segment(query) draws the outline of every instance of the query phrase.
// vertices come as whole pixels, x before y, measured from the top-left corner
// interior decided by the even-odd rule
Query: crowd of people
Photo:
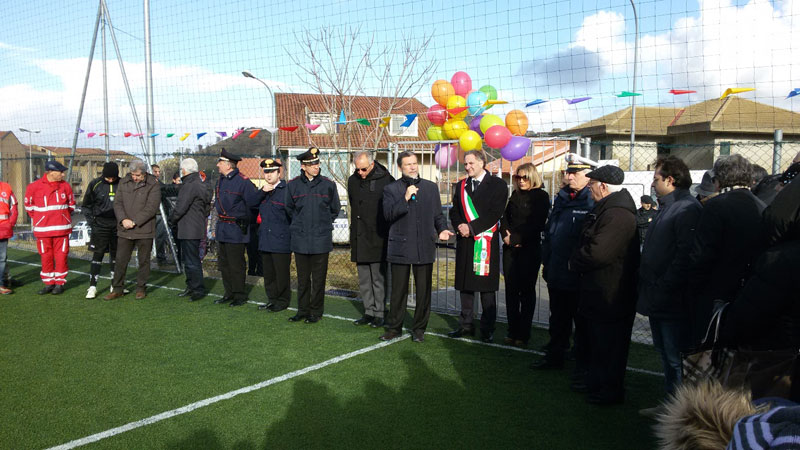
[[[798,262],[800,184],[791,181],[800,169],[800,154],[785,173],[758,178],[754,165],[738,154],[719,158],[692,195],[689,167],[673,155],[657,160],[651,186],[658,200],[643,195],[638,211],[631,193],[623,188],[625,173],[618,167],[570,157],[561,187],[552,204],[534,164],[522,164],[515,169],[511,196],[506,182],[486,171],[487,157],[481,150],[464,153],[465,176],[454,184],[448,225],[437,184],[420,177],[417,154],[402,151],[395,159],[401,175],[397,180],[367,150],[353,153],[354,172],[347,181],[351,258],[356,266],[363,315],[353,324],[383,329],[381,341],[401,337],[410,277],[414,277],[416,304],[410,331],[414,342],[423,342],[430,315],[432,280],[437,241],[455,240],[455,288],[459,291],[461,314],[451,337],[478,336],[483,342],[493,342],[502,262],[509,326],[503,343],[520,347],[529,346],[539,270],[547,284],[550,310],[548,342],[544,356],[530,364],[535,370],[562,369],[568,359],[576,359],[568,386],[594,404],[614,404],[624,401],[624,378],[635,313],[648,316],[654,344],[664,364],[666,394],[672,394],[681,382],[681,354],[698,344],[718,303],[731,303],[722,338],[737,344],[758,344],[766,348],[798,343],[800,311],[795,305],[789,272]],[[215,209],[215,237],[224,295],[214,302],[239,306],[247,302],[246,275],[257,270],[262,274],[267,301],[261,308],[273,313],[288,309],[291,300],[290,267],[292,253],[296,264],[298,307],[290,322],[317,323],[324,315],[324,296],[334,221],[340,212],[337,184],[320,174],[320,151],[313,146],[300,156],[301,174],[286,182],[282,160],[273,157],[260,161],[265,183],[259,188],[236,168],[241,158],[223,149],[217,163],[220,179],[210,183],[192,158],[183,159],[172,185],[161,185],[145,163],[135,159],[122,179],[114,162],[104,164],[102,176],[90,182],[81,205],[91,228],[91,274],[86,298],[94,298],[104,255],[110,253],[113,283],[105,301],[126,296],[125,276],[134,248],[138,258],[135,297],[146,298],[152,247],[162,225],[177,238],[180,263],[185,270],[186,288],[180,295],[196,301],[207,295],[201,262],[210,210]],[[62,294],[68,271],[69,235],[76,202],[69,184],[62,180],[66,167],[55,161],[47,161],[44,176],[28,186],[24,199],[25,211],[30,215],[41,261],[42,294]],[[0,294],[11,294],[5,257],[7,243],[17,218],[16,198],[7,183],[0,183]],[[476,295],[483,309],[476,325]],[[161,218],[162,201],[171,198]]]

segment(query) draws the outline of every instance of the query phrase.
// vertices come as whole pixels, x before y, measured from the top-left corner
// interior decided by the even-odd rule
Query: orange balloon
[[[520,136],[524,136],[527,131],[528,125],[528,119],[526,115],[523,111],[519,110],[512,110],[507,114],[505,118],[505,122],[506,126],[513,135]]]
[[[451,96],[455,95],[455,90],[451,83],[445,80],[438,80],[433,83],[432,90],[432,95],[434,99],[438,104],[442,106],[446,106],[448,100]]]

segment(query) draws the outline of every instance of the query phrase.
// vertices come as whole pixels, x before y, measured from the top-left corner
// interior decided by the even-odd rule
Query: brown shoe
[[[394,332],[396,331],[387,331],[382,335],[378,338],[382,341],[389,341],[397,338],[401,336],[400,333]]]
[[[111,292],[105,296],[104,295],[104,300],[113,300],[122,297],[124,294],[121,292],[116,292],[112,290],[112,292]]]
[[[146,298],[146,291],[144,290],[137,290],[135,297],[138,301],[139,300]]]

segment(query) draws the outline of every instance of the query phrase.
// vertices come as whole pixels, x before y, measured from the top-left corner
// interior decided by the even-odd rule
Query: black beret
[[[236,155],[229,152],[225,149],[223,148],[221,152],[220,160],[237,162],[241,161],[241,157]]]
[[[68,170],[69,169],[62,164],[57,161],[53,160],[52,160],[45,162],[45,171],[53,171],[64,172]]]
[[[296,157],[302,164],[314,164],[319,163],[319,149],[315,147],[310,147],[309,150],[300,155]]]
[[[645,204],[652,204],[654,203],[652,198],[648,195],[642,195],[640,199],[640,203]]]
[[[116,162],[106,162],[103,167],[102,172],[102,176],[106,178],[119,178],[119,168]]]
[[[624,171],[618,167],[610,165],[604,165],[586,174],[587,177],[594,180],[611,185],[621,185],[624,181]]]
[[[281,162],[272,158],[268,158],[260,161],[260,167],[262,167],[264,172],[269,172],[277,170],[282,166]]]

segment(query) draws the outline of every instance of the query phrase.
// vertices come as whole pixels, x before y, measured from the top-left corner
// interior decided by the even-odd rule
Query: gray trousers
[[[357,264],[357,270],[360,295],[364,305],[364,314],[371,317],[383,318],[385,309],[385,283],[386,263],[361,263]]]

